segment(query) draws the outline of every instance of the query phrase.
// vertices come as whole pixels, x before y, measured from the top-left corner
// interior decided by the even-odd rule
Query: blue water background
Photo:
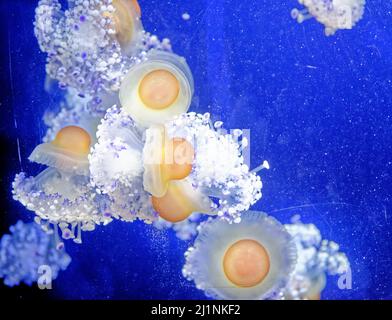
[[[186,57],[195,78],[195,94],[192,110],[198,112],[210,112],[214,120],[223,120],[227,128],[250,129],[251,166],[255,167],[266,159],[271,164],[271,170],[262,172],[263,198],[253,209],[264,210],[286,224],[294,214],[300,214],[304,222],[316,223],[324,237],[339,243],[350,259],[353,275],[353,289],[339,290],[336,277],[330,277],[323,298],[328,299],[379,299],[392,298],[391,259],[392,183],[392,1],[368,1],[364,19],[351,31],[339,31],[334,37],[324,37],[322,26],[314,20],[299,25],[289,17],[291,9],[299,6],[295,0],[251,0],[245,1],[225,0],[140,0],[145,29],[162,37],[170,38],[175,52]],[[204,294],[181,276],[185,250],[191,243],[178,240],[172,232],[160,232],[142,223],[130,224],[116,222],[83,235],[83,245],[67,242],[67,248],[73,259],[72,265],[55,282],[50,297],[117,299],[204,299]],[[10,184],[15,173],[23,170],[33,174],[42,168],[28,162],[27,157],[46,132],[41,116],[47,108],[57,109],[59,96],[52,96],[44,91],[45,57],[39,50],[32,27],[36,0],[2,0],[1,9],[4,14],[2,36],[3,87],[0,122],[2,140],[7,146],[1,157],[6,169],[2,180],[8,188],[5,192],[2,230],[19,219],[32,220],[32,214],[12,200]],[[184,21],[181,15],[186,12],[190,14],[190,20]]]

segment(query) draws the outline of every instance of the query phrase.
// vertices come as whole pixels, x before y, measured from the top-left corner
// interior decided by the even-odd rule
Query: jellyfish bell
[[[160,217],[167,221],[174,223],[180,222],[185,220],[194,212],[210,214],[211,210],[211,204],[209,199],[192,187],[192,186],[186,179],[176,181],[174,180],[169,182],[166,192],[162,197],[151,196],[151,200],[154,210],[158,213]]]
[[[298,23],[302,23],[306,20],[313,18],[325,26],[325,35],[328,36],[333,35],[338,29],[352,29],[355,25],[362,17],[364,13],[365,0],[327,0],[329,1],[321,0],[299,0],[297,1],[305,7],[302,11],[295,8],[290,12],[293,19],[297,20]]]
[[[167,135],[165,126],[161,125],[157,125],[146,130],[146,140],[143,152],[144,176],[144,189],[156,197],[163,197],[167,191],[169,182],[173,180],[181,180],[186,178],[191,173],[194,154],[193,146],[185,138],[175,137],[170,139]]]
[[[53,141],[49,143],[44,143],[37,146],[33,151],[28,160],[38,163],[57,168],[61,171],[82,175],[88,175],[89,170],[88,167],[88,155],[90,150],[91,138],[87,131],[77,126],[66,126],[59,131]]]
[[[112,0],[112,5],[114,8],[113,12],[107,11],[103,12],[103,16],[108,18],[112,21],[114,29],[114,33],[116,38],[124,52],[129,53],[134,50],[137,43],[140,39],[143,28],[140,18],[141,14],[141,10],[137,0]]]
[[[230,223],[222,219],[210,218],[199,226],[199,233],[193,246],[185,253],[186,261],[183,271],[184,276],[189,280],[193,280],[198,288],[205,291],[207,296],[218,299],[265,299],[272,296],[286,285],[294,269],[296,262],[296,248],[290,235],[278,221],[264,213],[253,211],[248,211],[242,215],[241,223]]]
[[[131,68],[121,84],[119,95],[120,102],[122,106],[132,117],[138,123],[147,127],[153,124],[159,124],[171,119],[180,114],[188,111],[190,105],[193,93],[193,77],[185,59],[172,53],[162,51],[152,50],[148,56],[146,61],[140,63]]]

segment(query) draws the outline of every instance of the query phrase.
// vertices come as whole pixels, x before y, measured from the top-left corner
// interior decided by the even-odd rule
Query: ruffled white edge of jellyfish
[[[39,185],[36,181],[37,177],[29,177],[23,172],[16,175],[12,185],[12,190],[13,198],[18,201],[28,209],[36,214],[36,222],[46,227],[47,229],[60,227],[63,239],[74,239],[75,242],[81,242],[81,231],[93,231],[96,225],[106,225],[112,221],[112,216],[107,214],[108,200],[103,196],[97,194],[92,188],[86,187],[88,191],[84,192],[79,196],[72,200],[66,198],[57,193],[51,194],[47,194]],[[49,168],[45,170],[49,175],[57,169]]]
[[[292,237],[297,249],[297,263],[293,273],[287,285],[277,295],[274,299],[292,299],[299,300],[308,299],[321,293],[325,286],[327,279],[327,275],[340,275],[345,273],[349,270],[350,266],[349,260],[344,253],[339,251],[340,249],[339,245],[335,242],[323,239],[319,230],[314,224],[305,224],[300,221],[298,216],[293,216],[293,224],[286,224],[285,227]]]
[[[260,212],[249,211],[243,214],[241,224],[231,224],[223,220],[210,218],[206,221],[201,223],[198,228],[198,235],[193,246],[188,249],[185,254],[186,261],[182,271],[185,278],[195,282],[197,288],[204,291],[207,296],[216,299],[266,299],[273,296],[287,284],[294,269],[297,257],[295,245],[285,228],[275,219]],[[250,288],[235,287],[225,276],[222,263],[225,252],[233,243],[243,239],[252,239],[262,243],[270,257],[271,268],[266,278],[259,284]]]
[[[142,132],[129,115],[115,105],[109,108],[98,126],[97,134],[98,142],[92,147],[89,155],[90,175],[92,185],[97,188],[99,192],[106,193],[114,192],[117,188],[122,187],[131,188],[136,180],[143,175],[142,154],[143,143],[142,140]]]
[[[244,162],[242,151],[247,145],[247,138],[243,136],[241,143],[239,140],[242,135],[242,131],[237,129],[229,133],[222,128],[223,123],[219,121],[212,123],[209,113],[201,114],[192,112],[183,114],[173,120],[166,123],[167,132],[169,137],[180,137],[185,139],[192,144],[195,150],[195,157],[191,174],[188,178],[194,187],[199,190],[205,195],[210,197],[219,199],[217,204],[213,206],[212,211],[219,216],[230,221],[240,222],[241,212],[246,211],[261,198],[262,183],[260,177],[254,172],[249,170],[249,168]]]
[[[139,35],[132,51],[123,53],[119,43],[113,35],[114,31],[107,19],[95,19],[101,13],[97,10],[95,1],[73,0],[69,9],[63,11],[58,0],[40,0],[36,9],[34,29],[41,50],[48,54],[46,69],[47,73],[50,77],[59,81],[60,88],[74,88],[81,94],[91,95],[93,101],[99,98],[101,92],[114,92],[118,91],[123,77],[132,66],[146,59],[147,52],[152,49],[157,49],[165,51],[171,51],[171,45],[168,39],[159,40],[156,36],[141,30]],[[89,37],[89,41],[95,40],[95,44],[90,48],[92,52],[88,55],[82,57],[74,54],[75,49],[80,45],[86,45],[78,40],[79,37],[72,36],[76,24],[83,12],[84,18],[93,22],[93,26],[97,31],[94,37]],[[102,0],[100,10],[113,8],[111,0]],[[97,103],[94,107],[99,111],[102,111]]]
[[[57,147],[50,143],[44,143],[36,146],[31,154],[28,159],[33,162],[45,165],[49,167],[54,167],[62,171],[76,174],[88,176],[89,172],[89,164],[87,156],[83,156],[72,153]]]

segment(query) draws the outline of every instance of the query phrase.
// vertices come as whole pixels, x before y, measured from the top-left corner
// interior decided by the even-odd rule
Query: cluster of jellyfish
[[[243,151],[248,143],[241,130],[225,130],[221,121],[212,121],[210,114],[200,114],[189,111],[194,90],[192,73],[185,59],[173,53],[168,39],[161,40],[143,30],[141,10],[136,0],[70,0],[65,11],[57,0],[40,0],[36,10],[35,33],[41,50],[47,54],[47,84],[57,83],[65,93],[59,112],[47,111],[44,116],[47,131],[41,144],[32,150],[29,160],[47,167],[35,177],[23,172],[17,174],[13,183],[13,197],[35,214],[35,224],[19,222],[11,228],[12,235],[3,235],[0,248],[0,275],[8,286],[23,282],[30,284],[37,280],[37,265],[47,264],[53,267],[55,274],[66,268],[71,260],[64,250],[64,240],[71,239],[76,243],[82,243],[82,233],[119,220],[125,223],[141,220],[159,229],[172,228],[180,239],[195,241],[185,254],[185,264],[181,273],[209,297],[220,299],[319,299],[326,282],[326,275],[343,274],[349,267],[348,259],[336,243],[322,240],[319,230],[313,225],[306,225],[297,220],[285,226],[263,212],[248,211],[261,197],[262,182],[258,173],[269,166],[267,162],[251,170],[245,163]],[[301,1],[309,11],[293,12],[300,22],[310,14],[326,25],[328,35],[341,28],[334,23],[337,13],[333,6],[339,1],[314,1]],[[340,1],[350,6],[357,17],[361,15],[363,1]]]

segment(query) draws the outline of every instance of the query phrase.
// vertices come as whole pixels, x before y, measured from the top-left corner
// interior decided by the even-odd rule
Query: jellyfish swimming
[[[185,254],[186,261],[183,270],[183,275],[189,280],[195,282],[197,288],[204,291],[207,296],[217,299],[249,299],[253,300],[269,298],[285,287],[295,267],[296,259],[296,248],[289,233],[277,220],[263,213],[254,211],[249,211],[242,214],[241,223],[230,223],[222,219],[210,218],[206,221],[201,223],[198,228],[198,235],[193,246],[189,248]]]
[[[66,269],[71,262],[71,258],[66,252],[64,247],[57,247],[54,236],[46,233],[34,222],[26,223],[20,220],[16,224],[10,227],[10,233],[3,236],[0,241],[0,278],[3,278],[4,284],[10,287],[24,283],[30,286],[37,281],[39,276],[38,272],[39,266],[48,265],[51,269],[52,280],[56,279],[60,271]]]
[[[169,222],[182,222],[195,212],[217,215],[232,221],[238,221],[242,211],[246,210],[261,197],[262,184],[259,176],[245,165],[241,151],[244,146],[237,141],[240,132],[236,131],[232,134],[217,130],[210,121],[209,114],[202,115],[194,113],[183,114],[173,120],[161,125],[153,125],[147,129],[138,125],[124,109],[114,106],[108,110],[97,132],[98,142],[93,148],[89,157],[92,184],[102,193],[111,194],[121,192],[121,201],[131,202],[122,191],[129,187],[137,193],[138,199],[144,199],[148,194],[154,212]]]
[[[297,263],[288,283],[279,293],[276,298],[278,299],[313,300],[321,299],[321,294],[326,284],[327,279],[327,275],[340,275],[347,272],[350,267],[350,264],[346,255],[339,251],[339,246],[337,243],[323,239],[320,232],[314,224],[305,224],[300,221],[298,216],[294,216],[291,223],[284,226],[292,237],[297,249]]]
[[[191,112],[182,114],[174,119],[165,123],[164,135],[158,130],[154,129],[155,134],[161,134],[161,138],[151,140],[162,140],[166,136],[170,139],[182,139],[179,150],[180,159],[187,164],[192,159],[191,171],[186,167],[179,171],[186,174],[177,179],[173,178],[166,184],[160,183],[159,170],[145,170],[144,188],[153,196],[154,206],[158,212],[163,214],[169,221],[176,222],[184,220],[193,212],[205,213],[219,216],[230,221],[240,222],[241,212],[248,210],[251,205],[261,198],[262,181],[257,174],[258,169],[250,171],[248,166],[244,163],[244,158],[242,152],[247,142],[245,137],[239,142],[242,131],[236,129],[231,134],[224,130],[220,121],[213,124],[209,113],[201,114]],[[152,158],[148,148],[144,148],[144,158]],[[148,138],[153,127],[146,130],[146,147],[149,143]],[[194,208],[198,203],[199,209]]]
[[[36,213],[35,221],[41,224],[47,230],[52,224],[56,233],[60,227],[63,239],[74,239],[76,243],[81,243],[81,231],[93,231],[96,224],[108,224],[112,219],[105,210],[108,202],[104,197],[98,195],[89,183],[89,167],[88,156],[90,149],[91,139],[86,130],[76,126],[68,126],[61,129],[52,142],[40,144],[35,148],[30,156],[29,160],[49,167],[35,177],[27,177],[25,173],[16,174],[13,184],[13,198],[19,201],[28,209]]]
[[[90,95],[94,101],[102,93],[118,91],[122,79],[131,66],[143,60],[146,52],[153,48],[171,51],[169,40],[159,41],[157,37],[144,32],[140,17],[140,7],[136,0],[104,0],[98,2],[94,0],[80,0],[68,1],[68,9],[62,10],[59,0],[40,0],[36,10],[34,29],[41,51],[48,53],[46,69],[48,76],[58,81],[60,88],[74,88],[81,94]]]
[[[298,24],[314,17],[319,22],[325,26],[325,35],[328,36],[335,34],[336,31],[342,29],[352,29],[362,17],[364,13],[365,0],[299,0],[297,1],[305,7],[302,11],[295,8],[291,12],[292,18],[297,20]]]
[[[169,52],[155,50],[151,50],[146,57],[147,60],[134,66],[129,70],[122,83],[119,93],[119,97],[121,105],[132,117],[139,124],[147,127],[153,124],[162,123],[173,118],[177,115],[187,112],[189,108],[193,94],[193,79],[192,74],[184,58]]]

